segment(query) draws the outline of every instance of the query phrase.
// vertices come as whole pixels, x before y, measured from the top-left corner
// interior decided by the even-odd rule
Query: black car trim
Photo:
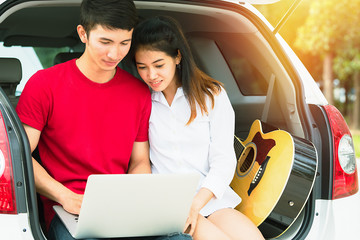
[[[228,2],[224,2],[216,0],[178,1],[180,0],[168,1],[159,0],[155,2],[161,2],[178,3],[195,5],[212,6],[233,11],[243,15],[249,19],[259,30],[270,45],[288,73],[295,87],[297,104],[301,121],[304,127],[304,133],[307,139],[312,140],[314,131],[311,121],[311,113],[305,102],[304,90],[300,80],[299,74],[294,69],[294,67],[278,41],[273,35],[272,31],[267,27],[265,23],[253,13],[237,4]],[[24,129],[20,126],[19,129],[20,135],[24,144],[24,149],[25,159],[24,163],[25,181],[29,184],[26,184],[29,189],[26,192],[29,201],[28,203],[30,223],[35,239],[45,239],[42,232],[38,219],[36,197],[36,193],[34,183],[34,178],[32,168],[32,163],[29,144]],[[302,225],[295,239],[300,239],[310,230],[308,226],[310,226],[313,220],[314,211],[311,210],[314,209],[315,199],[312,192],[307,205],[307,209],[304,220],[305,224]],[[6,2],[1,5],[3,7],[0,11],[0,15],[13,6],[23,2],[30,2],[32,1],[16,0]],[[15,114],[16,125],[21,126],[21,123],[16,114]]]
[[[27,136],[19,118],[2,88],[0,88],[0,110],[3,114],[3,115],[8,132],[11,152],[14,177],[14,182],[16,189],[16,200],[18,211],[18,213],[28,213],[28,214],[32,236],[37,240],[45,240],[45,238],[40,224],[38,210],[36,194],[33,171],[32,161],[30,148]],[[27,229],[22,229],[22,231],[27,231]]]

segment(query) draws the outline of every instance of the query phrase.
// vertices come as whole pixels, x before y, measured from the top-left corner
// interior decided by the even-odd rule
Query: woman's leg
[[[195,231],[193,235],[193,239],[196,240],[230,240],[232,239],[223,232],[223,231],[210,221],[206,218],[200,215],[199,215]]]
[[[235,209],[228,208],[226,209],[222,209],[215,212],[208,217],[208,220],[215,225],[234,240],[259,240],[264,238],[259,230],[252,221],[243,214]]]

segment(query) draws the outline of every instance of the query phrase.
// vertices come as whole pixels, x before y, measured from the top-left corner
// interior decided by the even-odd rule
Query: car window
[[[257,95],[258,96],[265,96],[267,92],[268,84],[264,77],[256,67],[256,62],[252,61],[247,55],[245,48],[241,47],[234,48],[235,44],[229,44],[229,41],[226,39],[217,39],[216,42],[223,55],[226,60],[231,71],[242,94],[245,96]],[[233,43],[237,39],[233,39]]]
[[[61,52],[69,52],[72,50],[68,47],[57,48],[43,47],[35,47],[34,49],[40,61],[44,68],[48,68],[54,65],[54,60],[56,55]]]
[[[54,59],[56,55],[60,52],[69,52],[70,48],[66,47],[60,48],[28,47],[15,46],[9,47],[4,46],[2,41],[0,44],[0,57],[10,57],[19,59],[21,63],[22,69],[22,78],[16,89],[16,94],[18,97],[21,93],[26,83],[31,76],[36,72],[41,69],[50,67],[54,65]]]
[[[3,42],[0,42],[0,57],[13,58],[19,59],[21,63],[22,69],[22,78],[16,89],[16,93],[17,97],[22,91],[28,79],[37,71],[41,69],[43,69],[43,67],[36,53],[32,47],[23,47],[17,46],[7,47],[3,45]]]
[[[235,81],[235,86],[228,81],[223,83],[232,88],[237,86],[243,96],[266,96],[268,87],[268,82],[265,76],[269,71],[269,65],[266,61],[266,57],[263,57],[264,53],[260,51],[258,46],[255,45],[253,40],[250,35],[225,33],[220,34],[206,32],[208,33],[193,33],[188,35],[188,36],[193,53],[199,67],[205,72],[216,79],[223,81],[228,78],[221,62],[221,58],[225,61],[226,69],[230,70],[231,79]],[[213,59],[212,63],[217,65],[210,66],[209,62],[203,59]],[[266,69],[262,66],[267,66],[267,69]]]

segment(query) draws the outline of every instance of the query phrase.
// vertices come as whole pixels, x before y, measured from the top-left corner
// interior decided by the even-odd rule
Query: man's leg
[[[76,240],[71,235],[64,225],[58,217],[56,214],[50,225],[50,227],[48,233],[48,239],[51,240]],[[95,239],[85,239],[88,240],[97,240]]]
[[[58,217],[59,216],[55,216],[51,223],[48,234],[48,239],[51,240],[75,240],[68,231],[64,225]],[[124,240],[126,239],[131,240],[141,239],[144,240],[146,239],[151,240],[192,240],[192,238],[190,235],[181,233],[173,233],[166,236],[159,237],[155,237],[127,238],[120,238]],[[101,240],[99,239],[85,239],[88,240]]]
[[[172,233],[170,234],[165,236],[157,237],[141,237],[123,238],[115,238],[118,240],[191,240],[193,239],[190,235],[181,233]]]
[[[166,236],[159,237],[153,240],[190,240],[194,239],[190,236],[192,235],[181,233],[173,233],[171,234],[170,234]]]

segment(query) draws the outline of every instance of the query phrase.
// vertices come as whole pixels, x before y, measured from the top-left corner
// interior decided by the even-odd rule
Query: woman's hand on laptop
[[[198,219],[200,217],[199,213],[200,209],[196,209],[196,208],[192,206],[190,210],[190,212],[185,225],[184,232],[185,233],[189,233],[187,234],[193,235],[195,230]]]
[[[209,189],[205,188],[201,188],[194,198],[191,206],[189,215],[185,225],[184,232],[193,235],[195,231],[196,227],[197,224],[199,220],[201,221],[205,218],[199,214],[200,211],[211,199],[214,195]]]

